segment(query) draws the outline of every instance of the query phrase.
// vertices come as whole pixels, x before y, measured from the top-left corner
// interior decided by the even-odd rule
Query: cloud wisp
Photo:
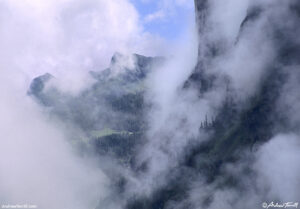
[[[0,108],[0,145],[5,149],[1,152],[0,167],[0,204],[35,204],[42,208],[165,208],[204,208],[219,209],[260,208],[262,202],[279,201],[299,201],[299,128],[300,116],[297,112],[299,104],[299,49],[298,27],[300,4],[295,1],[252,1],[228,0],[196,1],[196,28],[189,23],[187,35],[178,40],[176,45],[167,45],[160,39],[146,32],[140,15],[128,0],[103,1],[55,0],[47,2],[40,0],[31,1],[3,0],[0,4],[0,49],[0,95],[1,99]],[[190,7],[192,2],[183,0],[165,0],[157,3],[158,11],[148,15],[144,21],[149,22],[171,18],[177,7]],[[37,89],[48,95],[50,103],[41,107],[26,94],[31,78],[48,72],[55,77],[44,86],[36,80]],[[130,55],[134,52],[151,55],[167,52],[173,55],[167,59]],[[76,136],[90,147],[78,151],[71,144]],[[109,152],[114,148],[118,154]]]

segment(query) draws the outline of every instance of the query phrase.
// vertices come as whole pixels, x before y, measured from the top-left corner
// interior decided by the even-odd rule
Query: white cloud
[[[163,20],[166,16],[167,15],[163,12],[165,11],[159,10],[151,14],[149,14],[146,16],[144,21],[147,23],[154,21],[161,20]]]
[[[90,70],[99,70],[108,66],[110,58],[115,51],[154,54],[162,45],[161,39],[144,32],[140,23],[139,14],[128,0],[88,0],[84,1],[76,0],[27,0],[23,1],[13,0],[1,0],[0,5],[0,96],[1,100],[0,107],[0,139],[0,144],[3,149],[0,155],[0,202],[11,204],[37,204],[39,208],[72,208],[76,209],[89,208],[95,208],[99,201],[106,193],[107,178],[91,161],[82,159],[73,153],[72,149],[66,141],[65,130],[40,112],[42,111],[25,95],[33,77],[49,72],[63,81],[65,89],[72,92],[78,92],[90,82],[86,80],[86,73]]]
[[[40,208],[54,209],[59,208],[67,208],[82,209],[87,207],[91,208],[95,208],[100,198],[106,195],[106,188],[107,179],[104,175],[91,160],[86,160],[77,156],[66,141],[66,137],[61,128],[60,128],[46,117],[42,113],[29,98],[25,98],[12,84],[9,77],[1,74],[0,83],[0,113],[1,117],[0,122],[0,145],[2,149],[0,156],[0,200],[1,204],[33,204]]]
[[[159,20],[168,21],[172,20],[172,17],[174,20],[174,17],[179,15],[179,11],[184,9],[188,9],[192,10],[194,6],[194,5],[193,1],[187,0],[164,0],[160,1],[146,0],[141,1],[146,4],[154,4],[156,8],[157,9],[153,12],[145,16],[144,21],[146,23]]]
[[[3,61],[0,64],[2,68],[8,68],[12,71],[23,73],[27,78],[27,84],[33,77],[46,72],[52,73],[59,78],[65,79],[73,92],[81,88],[88,82],[80,80],[88,70],[101,70],[108,66],[111,57],[115,51],[126,53],[138,52],[148,55],[154,55],[158,51],[162,52],[162,39],[155,37],[144,31],[139,18],[139,14],[131,3],[126,0],[109,0],[111,1],[98,0],[94,1],[90,0],[85,1],[75,0],[56,0],[48,1],[38,0],[30,1],[2,0],[0,6],[1,15],[0,20],[1,25],[0,44],[1,48],[0,53]]]
[[[258,171],[258,185],[265,188],[268,193],[266,194],[270,200],[274,200],[278,199],[281,201],[293,201],[295,202],[299,200],[300,192],[299,193],[300,179],[300,173],[299,175],[300,165],[299,163],[300,159],[299,149],[300,147],[299,136],[292,134],[280,134],[270,140],[269,142],[262,146],[257,154],[257,161],[254,168]]]

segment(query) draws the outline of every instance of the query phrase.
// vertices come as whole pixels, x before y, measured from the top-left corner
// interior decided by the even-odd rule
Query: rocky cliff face
[[[254,174],[250,167],[253,161],[249,160],[249,166],[242,172],[243,178],[224,171],[226,164],[235,164],[240,165],[239,163],[247,153],[255,153],[258,148],[279,134],[293,131],[294,127],[289,125],[287,116],[279,107],[282,103],[282,98],[288,93],[284,90],[290,79],[298,73],[290,69],[299,66],[300,57],[299,39],[294,36],[300,31],[293,31],[299,27],[300,14],[298,9],[300,5],[298,1],[274,2],[269,4],[253,3],[247,9],[246,14],[239,24],[239,29],[234,40],[230,43],[221,33],[217,33],[219,25],[212,20],[213,6],[212,1],[200,0],[195,0],[196,20],[198,31],[199,44],[197,64],[193,72],[185,83],[183,89],[197,88],[199,93],[199,97],[203,97],[218,88],[227,89],[225,98],[211,126],[206,128],[211,131],[208,141],[192,147],[188,152],[178,168],[181,171],[170,171],[178,174],[170,179],[168,185],[157,190],[155,195],[148,199],[141,200],[130,204],[128,208],[168,208],[171,201],[180,204],[174,208],[227,208],[225,202],[230,200],[225,198],[223,207],[215,206],[215,192],[210,191],[205,195],[199,195],[198,205],[193,205],[194,203],[187,201],[187,197],[191,190],[191,182],[196,181],[198,175],[204,177],[206,184],[225,190],[236,190],[248,195],[243,181],[253,181],[254,185],[256,180],[252,179]],[[263,73],[254,92],[245,99],[246,103],[239,101],[235,96],[240,95],[239,90],[234,88],[234,81],[225,73],[216,72],[213,68],[216,62],[242,45],[254,44],[259,49],[259,42],[248,37],[256,34],[258,30],[264,30],[259,36],[271,42],[273,56],[270,62],[266,62],[262,69]],[[237,202],[230,204],[230,208],[252,208],[253,206],[239,206]],[[251,62],[257,62],[251,57],[243,57]],[[262,199],[271,199],[265,194],[260,194]],[[261,204],[254,204],[255,208],[259,208]],[[287,102],[292,106],[296,104]],[[279,7],[285,7],[282,11]],[[265,56],[261,50],[261,56]],[[296,90],[298,85],[293,86]],[[274,198],[279,196],[270,196]]]
[[[151,70],[162,64],[165,60],[161,57],[147,57],[135,54],[131,55],[123,55],[119,53],[115,53],[111,60],[110,67],[104,70],[98,72],[92,71],[89,74],[94,81],[91,87],[87,88],[76,96],[60,90],[55,77],[47,73],[34,79],[31,84],[28,93],[39,103],[47,108],[51,114],[61,120],[65,123],[69,123],[77,129],[84,133],[84,137],[73,136],[75,142],[84,147],[92,147],[93,150],[101,155],[112,155],[120,159],[124,163],[130,163],[131,156],[134,149],[141,141],[145,129],[144,110],[146,106],[144,103],[144,97],[145,87],[144,80]]]
[[[300,20],[300,1],[250,2],[244,12],[238,20],[223,20],[229,17],[218,14],[224,6],[224,1],[195,0],[196,21],[199,42],[197,63],[192,72],[179,90],[182,94],[196,91],[196,100],[202,101],[215,96],[220,98],[214,110],[214,117],[208,122],[207,118],[197,125],[200,133],[191,139],[187,136],[190,129],[184,130],[186,135],[180,135],[180,140],[190,142],[185,145],[175,162],[168,163],[177,165],[169,168],[162,174],[155,176],[157,183],[150,186],[149,190],[142,190],[153,172],[150,166],[151,158],[141,162],[139,158],[147,140],[152,141],[146,136],[149,128],[146,120],[152,107],[144,101],[146,90],[144,83],[151,70],[162,64],[163,58],[146,57],[139,55],[127,56],[116,53],[112,58],[110,67],[103,71],[89,73],[96,81],[90,88],[75,96],[65,94],[50,83],[56,79],[48,73],[33,80],[29,92],[39,103],[47,107],[53,115],[73,124],[85,133],[86,140],[79,139],[80,144],[94,149],[99,156],[107,156],[117,159],[123,169],[113,170],[112,180],[115,193],[106,202],[105,208],[114,208],[114,201],[118,202],[118,208],[138,209],[201,208],[220,209],[260,208],[262,201],[286,200],[284,195],[272,187],[276,180],[267,184],[261,183],[264,175],[268,175],[257,168],[264,151],[274,147],[278,141],[278,135],[282,138],[282,134],[291,133],[298,136],[300,121],[297,111],[300,104],[297,91],[299,87],[300,41],[298,37]],[[171,134],[165,134],[162,126],[154,135],[162,135],[160,139],[166,139],[163,144],[155,144],[155,149],[170,155],[169,143],[187,119],[180,119],[180,125],[171,130],[167,124],[163,124]],[[290,190],[284,193],[292,197],[300,194],[290,185]],[[232,8],[239,3],[235,0],[231,7],[225,7],[237,11],[241,8]],[[192,112],[186,117],[191,117],[200,113]],[[237,24],[236,30],[231,29],[231,24]],[[289,176],[284,171],[282,177]],[[103,208],[103,203],[99,203],[99,208]],[[152,151],[154,156],[157,150]],[[172,161],[171,157],[166,161]]]

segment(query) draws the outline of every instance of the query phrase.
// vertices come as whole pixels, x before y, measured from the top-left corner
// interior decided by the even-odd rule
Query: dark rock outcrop
[[[238,187],[239,183],[239,179],[228,176],[223,171],[224,166],[228,163],[234,163],[240,160],[241,153],[250,152],[260,145],[268,141],[280,131],[288,132],[290,130],[278,111],[276,105],[286,82],[288,76],[287,67],[300,64],[300,49],[298,39],[293,36],[300,32],[292,32],[299,27],[300,19],[300,3],[296,1],[288,1],[290,6],[287,14],[282,15],[272,12],[273,7],[267,8],[259,5],[249,8],[246,16],[241,23],[237,41],[245,34],[244,29],[250,25],[257,24],[266,11],[270,13],[271,17],[264,26],[267,32],[266,33],[272,40],[276,54],[274,61],[266,67],[266,73],[257,91],[254,95],[247,99],[246,105],[241,108],[236,108],[237,105],[229,94],[227,99],[219,110],[213,125],[213,131],[209,140],[196,146],[187,149],[185,160],[174,170],[170,170],[170,176],[174,177],[169,179],[168,186],[162,187],[155,191],[155,195],[142,199],[134,200],[129,202],[127,208],[132,209],[168,208],[170,202],[180,202],[181,208],[193,208],[186,199],[190,188],[187,182],[187,175],[191,183],[199,175],[204,176],[207,184],[216,184],[220,187],[224,186],[229,187]],[[197,88],[200,96],[214,88],[214,82],[218,75],[208,72],[207,63],[211,60],[220,55],[216,52],[218,47],[211,38],[208,42],[199,44],[198,62],[193,72],[184,85],[182,89]],[[200,40],[206,41],[207,16],[209,13],[209,1],[203,0],[195,0],[196,18]],[[212,198],[211,194],[207,194],[207,198],[197,207],[204,208],[208,207]],[[285,21],[290,23],[287,25],[284,24]]]
[[[31,84],[28,93],[31,96],[38,102],[49,109],[51,113],[65,122],[67,122],[80,129],[86,135],[87,139],[76,139],[81,143],[88,143],[86,146],[92,147],[95,151],[101,155],[109,154],[121,159],[122,163],[129,163],[134,147],[138,145],[142,138],[145,127],[144,112],[146,106],[144,102],[144,95],[145,87],[144,80],[149,72],[155,67],[159,66],[164,62],[164,58],[160,57],[148,57],[135,54],[127,56],[117,53],[112,57],[110,67],[102,71],[96,72],[93,71],[89,73],[95,81],[90,88],[84,90],[75,96],[61,91],[53,84],[47,86],[51,80],[56,80],[53,76],[47,73],[34,79]]]

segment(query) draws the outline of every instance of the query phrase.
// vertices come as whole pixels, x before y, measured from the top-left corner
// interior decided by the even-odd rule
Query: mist
[[[1,71],[0,82],[0,145],[2,149],[0,161],[0,205],[32,204],[40,208],[148,209],[153,208],[180,209],[185,208],[193,209],[204,208],[216,209],[262,208],[272,202],[282,204],[289,202],[296,203],[300,200],[299,133],[300,115],[298,111],[300,103],[298,94],[299,84],[299,2],[292,0],[284,1],[195,0],[195,15],[190,15],[186,20],[186,31],[171,41],[147,31],[147,25],[154,21],[167,21],[176,17],[179,8],[192,9],[193,3],[186,1],[168,0],[155,4],[157,11],[144,15],[135,6],[134,1],[124,0],[88,0],[18,1],[1,0],[0,5],[0,67]],[[153,1],[141,1],[150,5]]]
[[[41,109],[28,98],[18,92],[15,87],[9,84],[7,80],[1,79],[1,147],[2,147],[0,167],[1,167],[1,205],[21,205],[28,204],[35,205],[39,208],[75,208],[94,207],[97,205],[98,199],[105,195],[106,177],[92,160],[88,160],[79,158],[67,143],[66,136],[61,128],[47,117]],[[91,190],[88,195],[82,195]]]
[[[199,39],[192,42],[198,45],[198,57],[191,56],[183,47],[178,52],[179,57],[172,58],[169,63],[156,71],[150,79],[149,93],[146,98],[152,103],[153,107],[150,111],[148,120],[150,125],[147,134],[148,141],[138,156],[139,161],[147,164],[146,172],[142,174],[146,195],[142,195],[142,200],[151,202],[152,206],[144,206],[138,203],[136,207],[149,208],[161,207],[166,208],[260,208],[263,203],[276,203],[297,202],[300,196],[298,192],[299,180],[297,161],[299,154],[293,151],[298,145],[298,116],[296,108],[298,104],[297,96],[294,92],[298,85],[298,51],[290,51],[288,44],[298,46],[299,40],[292,31],[297,26],[298,16],[292,12],[297,3],[293,1],[282,2],[278,1],[231,1],[227,2],[217,1],[196,1],[200,4],[196,24]],[[225,134],[236,133],[236,127],[249,125],[254,127],[251,134],[238,138],[246,144],[253,143],[249,149],[241,145],[229,154],[233,159],[226,162],[225,157],[220,157],[220,166],[216,174],[202,170],[211,168],[205,165],[217,166],[212,161],[220,156],[227,154],[227,150],[213,149],[212,154],[201,153],[197,148],[205,150],[210,143],[222,143],[222,135],[211,130],[219,126],[220,120],[226,120],[234,125],[225,126]],[[235,118],[237,114],[247,114],[251,117],[270,117],[247,122],[252,118]],[[176,194],[165,203],[164,195],[171,191]],[[259,109],[260,104],[264,109],[255,116],[251,116],[256,110],[251,110],[252,106]],[[226,143],[233,144],[238,136],[232,134]],[[260,129],[255,127],[266,127],[268,131],[260,136]],[[186,160],[187,156],[195,161],[192,167]],[[211,125],[201,128],[208,118]],[[224,113],[224,108],[230,109],[231,113]],[[261,97],[263,102],[255,104]],[[190,47],[194,54],[197,49]],[[156,194],[152,196],[149,188]],[[248,109],[253,112],[247,113]]]
[[[80,153],[72,142],[75,136],[85,135],[72,124],[61,121],[50,114],[49,109],[42,107],[27,94],[30,82],[37,76],[46,73],[52,74],[57,79],[50,84],[62,92],[73,96],[78,94],[93,84],[94,80],[88,75],[89,71],[106,67],[109,63],[110,58],[117,50],[124,53],[135,52],[141,52],[151,54],[163,41],[144,32],[139,22],[138,13],[129,1],[50,1],[39,1],[0,1],[0,8],[1,12],[0,61],[1,75],[0,79],[1,115],[1,147],[2,147],[0,167],[1,172],[0,191],[0,203],[3,207],[19,205],[32,205],[38,208],[96,208],[101,199],[105,199],[110,192],[110,182],[106,174],[101,170],[99,161],[89,153]]]

